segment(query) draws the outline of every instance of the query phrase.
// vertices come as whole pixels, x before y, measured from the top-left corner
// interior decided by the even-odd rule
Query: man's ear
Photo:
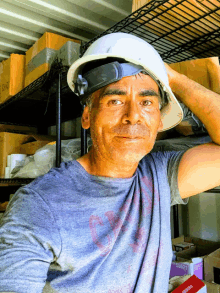
[[[87,106],[85,106],[82,116],[81,121],[82,127],[85,129],[89,129],[90,127],[90,116],[89,107]]]

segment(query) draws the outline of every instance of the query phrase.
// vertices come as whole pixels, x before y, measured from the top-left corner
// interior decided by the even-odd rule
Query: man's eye
[[[148,100],[144,100],[143,103],[144,106],[148,106],[152,104],[152,101]]]
[[[120,105],[122,102],[119,100],[110,100],[109,103],[115,105]]]

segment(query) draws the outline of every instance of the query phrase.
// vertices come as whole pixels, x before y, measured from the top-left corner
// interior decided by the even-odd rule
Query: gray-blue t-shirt
[[[52,168],[50,172],[18,190],[10,202],[0,224],[0,291],[9,291],[23,293],[37,293],[42,292],[46,281],[56,292],[99,293],[139,293],[144,292],[167,293],[172,254],[170,218],[170,205],[187,203],[187,200],[182,200],[179,194],[177,183],[177,172],[179,163],[184,151],[168,151],[148,154],[141,160],[135,173],[132,178],[113,178],[90,175],[77,161],[62,163],[60,168]]]

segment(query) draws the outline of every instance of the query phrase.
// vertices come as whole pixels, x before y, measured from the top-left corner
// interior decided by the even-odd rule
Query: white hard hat
[[[70,88],[76,93],[75,83],[82,68],[89,62],[110,57],[123,59],[131,63],[142,66],[162,88],[166,95],[168,102],[166,106],[161,109],[161,117],[163,124],[163,129],[160,131],[164,131],[174,127],[182,121],[183,117],[183,112],[181,107],[171,90],[165,66],[159,54],[152,46],[142,39],[130,34],[118,32],[119,33],[114,33],[108,34],[94,41],[81,58],[74,62],[69,69],[67,76],[67,81]]]

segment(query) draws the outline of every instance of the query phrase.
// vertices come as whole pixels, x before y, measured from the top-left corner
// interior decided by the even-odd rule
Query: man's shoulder
[[[167,172],[170,169],[172,169],[172,167],[175,163],[177,160],[178,162],[185,152],[186,151],[158,151],[156,152],[151,152],[144,156],[140,162],[138,167],[145,170],[148,169],[154,170],[158,170],[158,172],[163,171],[163,170]]]
[[[38,177],[26,186],[29,189],[41,191],[42,189],[45,193],[46,192],[52,191],[56,189],[57,191],[61,188],[65,188],[72,179],[72,176],[71,176],[74,171],[74,161],[67,161],[69,162],[65,162],[61,163],[60,167],[57,167],[51,168],[49,172],[43,175]]]
[[[141,163],[151,163],[155,162],[160,163],[166,163],[168,162],[170,158],[177,157],[182,153],[184,153],[184,151],[158,151],[152,152],[151,150],[151,152],[144,156],[140,162]]]

